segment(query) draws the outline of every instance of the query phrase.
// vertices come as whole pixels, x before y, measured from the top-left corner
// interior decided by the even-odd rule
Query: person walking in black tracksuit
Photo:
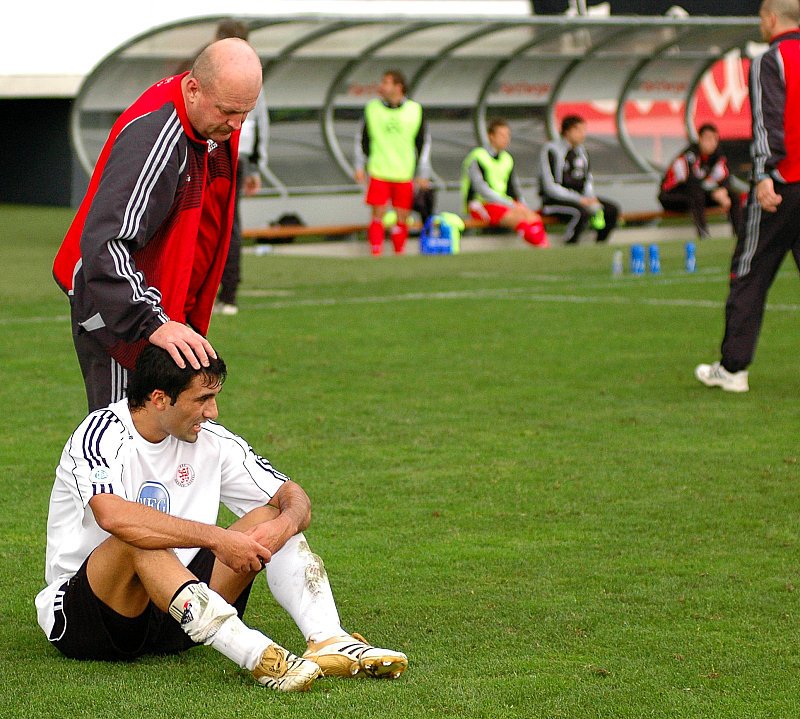
[[[771,43],[767,52],[752,61],[750,73],[750,94],[753,128],[753,184],[748,202],[746,227],[738,241],[732,258],[729,294],[726,305],[726,320],[720,360],[711,364],[699,364],[695,370],[695,377],[705,385],[731,392],[749,391],[748,367],[752,361],[761,326],[767,293],[787,253],[800,251],[800,225],[796,222],[800,212],[800,26],[800,4],[795,0],[763,0],[759,14],[762,37]]]

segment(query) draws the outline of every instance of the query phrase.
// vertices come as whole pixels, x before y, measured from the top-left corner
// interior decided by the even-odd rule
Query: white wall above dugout
[[[250,40],[264,62],[264,84],[272,121],[269,164],[274,177],[265,195],[298,195],[360,192],[351,179],[354,140],[364,103],[375,95],[383,70],[395,67],[409,78],[410,96],[422,102],[431,128],[433,168],[441,186],[453,188],[458,181],[462,158],[484,138],[487,119],[501,115],[510,121],[518,171],[525,184],[535,180],[539,147],[556,133],[559,116],[571,110],[588,110],[594,175],[620,181],[655,177],[667,159],[693,134],[695,99],[706,70],[730,51],[743,51],[760,37],[756,18],[556,17],[459,18],[359,17],[348,18],[311,15],[296,17],[241,17],[251,28]],[[86,77],[74,104],[71,125],[72,145],[85,171],[90,172],[114,119],[146,88],[160,78],[186,69],[197,52],[213,38],[220,16],[192,20],[158,28],[138,36],[108,56]],[[643,111],[660,104],[681,110],[651,123],[641,121]]]

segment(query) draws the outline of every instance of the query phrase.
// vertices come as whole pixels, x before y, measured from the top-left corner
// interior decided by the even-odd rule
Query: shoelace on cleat
[[[288,668],[286,659],[283,653],[277,649],[275,645],[272,645],[263,653],[258,667],[265,675],[275,677],[281,677],[286,673]]]

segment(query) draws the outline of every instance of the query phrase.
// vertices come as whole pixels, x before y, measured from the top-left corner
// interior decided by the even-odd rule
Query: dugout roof
[[[509,118],[513,133],[512,148],[522,180],[535,178],[539,147],[556,134],[559,116],[573,109],[588,115],[594,173],[615,178],[652,176],[693,131],[695,99],[702,78],[711,65],[732,50],[751,51],[749,44],[760,39],[755,18],[564,17],[423,19],[404,17],[314,17],[241,17],[251,28],[250,41],[265,64],[264,83],[271,116],[269,193],[294,194],[355,190],[351,178],[354,141],[364,103],[375,95],[382,71],[393,67],[402,70],[409,79],[410,95],[424,105],[433,137],[432,161],[436,178],[451,188],[458,181],[461,162],[469,149],[484,140],[487,118],[499,115]],[[85,171],[90,172],[115,117],[144,89],[162,77],[187,69],[196,53],[213,37],[220,17],[207,17],[156,28],[130,41],[102,61],[84,81],[74,105],[71,126],[73,146]],[[673,110],[653,121],[640,110],[660,104]]]

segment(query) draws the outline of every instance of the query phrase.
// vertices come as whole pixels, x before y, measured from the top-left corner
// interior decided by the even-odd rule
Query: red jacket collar
[[[207,142],[207,139],[200,136],[195,129],[189,120],[182,88],[183,79],[190,73],[187,71],[170,79],[173,83],[173,90],[172,99],[182,125],[185,132],[192,141],[202,144]]]

